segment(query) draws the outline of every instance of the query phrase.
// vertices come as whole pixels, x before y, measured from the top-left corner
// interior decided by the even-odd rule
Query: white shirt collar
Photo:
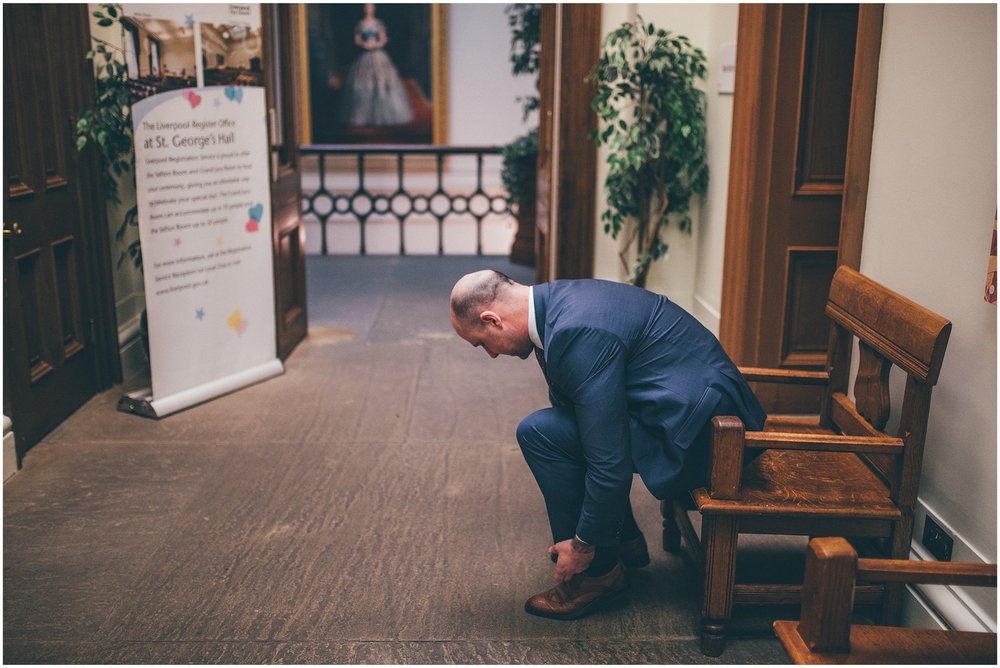
[[[533,296],[533,286],[529,286],[528,305],[528,329],[529,337],[533,344],[539,349],[543,349],[543,345],[538,333]]]

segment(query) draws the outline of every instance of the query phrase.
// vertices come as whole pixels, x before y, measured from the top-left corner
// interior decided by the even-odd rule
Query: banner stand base
[[[124,394],[117,403],[117,410],[123,412],[154,419],[158,419],[184,409],[246,387],[250,385],[282,374],[284,370],[281,360],[275,359],[265,363],[160,399],[153,399],[151,388],[144,388]]]
[[[152,399],[152,389],[147,387],[123,395],[118,401],[117,406],[118,411],[137,415],[148,418],[159,419],[150,402]]]

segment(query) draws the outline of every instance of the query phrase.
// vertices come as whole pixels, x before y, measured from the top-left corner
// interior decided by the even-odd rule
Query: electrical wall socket
[[[954,539],[943,530],[929,515],[925,515],[923,533],[921,542],[935,558],[941,561],[951,561]]]

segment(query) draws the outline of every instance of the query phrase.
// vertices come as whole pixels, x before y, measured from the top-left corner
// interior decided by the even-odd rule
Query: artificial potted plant
[[[511,251],[510,258],[512,262],[530,265],[534,264],[535,208],[535,194],[537,167],[538,132],[535,128],[504,146],[502,150],[503,164],[501,174],[503,184],[517,213],[518,229]],[[510,58],[514,75],[534,75],[536,90],[540,50],[540,4],[519,3],[508,6],[506,10],[512,33]],[[518,99],[522,103],[523,121],[540,105],[537,94]]]
[[[634,285],[645,286],[651,262],[664,256],[669,248],[660,235],[672,216],[677,219],[681,232],[691,233],[690,201],[694,195],[705,195],[708,183],[705,137],[705,95],[695,84],[705,77],[705,55],[700,49],[693,47],[687,37],[658,29],[638,16],[607,35],[603,41],[600,58],[591,78],[597,85],[593,107],[603,128],[593,133],[598,146],[608,147],[608,174],[604,185],[607,207],[601,216],[605,231],[615,239],[625,229],[626,235],[620,255],[627,271],[629,253],[636,254],[629,279]]]

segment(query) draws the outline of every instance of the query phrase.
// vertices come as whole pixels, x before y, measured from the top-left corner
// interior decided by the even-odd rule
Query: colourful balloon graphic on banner
[[[242,335],[248,328],[248,321],[242,318],[240,310],[237,309],[231,313],[227,320],[227,326],[235,330],[238,335]]]
[[[249,209],[248,213],[250,218],[246,224],[246,230],[249,232],[256,232],[259,228],[259,223],[263,214],[263,205],[259,203]]]
[[[185,89],[182,94],[187,100],[190,104],[192,109],[196,108],[200,104],[202,97],[193,91],[189,89]]]

